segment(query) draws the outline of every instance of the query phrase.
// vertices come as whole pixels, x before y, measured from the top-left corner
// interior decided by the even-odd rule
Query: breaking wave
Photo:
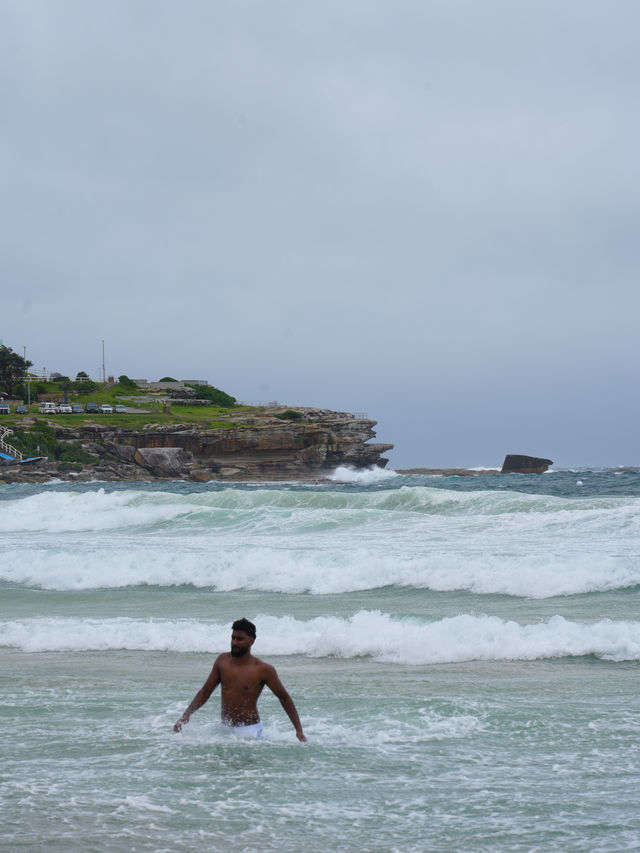
[[[253,616],[259,627],[259,653],[267,655],[353,658],[370,657],[377,661],[414,665],[438,664],[482,660],[486,661],[531,660],[592,655],[608,661],[640,661],[640,622],[603,620],[592,623],[573,621],[557,615],[543,622],[521,624],[492,616],[460,615],[431,622],[410,618],[395,618],[379,611],[360,611],[347,618],[325,616],[303,621],[292,617]],[[0,622],[0,645],[21,649],[28,652],[61,651],[131,650],[216,653],[228,646],[229,625],[186,620],[167,620],[43,618]]]

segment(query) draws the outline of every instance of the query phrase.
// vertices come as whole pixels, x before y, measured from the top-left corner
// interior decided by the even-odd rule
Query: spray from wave
[[[492,616],[460,615],[429,623],[415,618],[395,618],[379,611],[360,611],[349,618],[326,616],[304,621],[287,616],[279,617],[260,615],[253,617],[258,626],[260,654],[268,655],[353,658],[369,657],[377,661],[413,665],[437,664],[471,661],[533,660],[591,655],[610,661],[640,660],[640,622],[603,620],[592,623],[572,621],[557,615],[545,621],[524,625]],[[228,648],[230,626],[186,620],[84,619],[41,618],[0,622],[0,645],[17,648],[30,652],[75,650],[80,651],[130,650],[215,653]]]
[[[395,471],[388,469],[384,469],[377,466],[371,466],[366,469],[356,469],[345,466],[340,466],[328,477],[333,483],[356,484],[367,486],[386,482],[391,480],[400,476]]]

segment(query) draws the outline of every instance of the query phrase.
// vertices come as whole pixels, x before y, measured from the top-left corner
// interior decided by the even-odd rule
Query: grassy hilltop
[[[170,399],[169,392],[150,392],[140,388],[124,377],[125,381],[101,384],[90,382],[51,381],[46,383],[32,383],[31,396],[37,398],[28,405],[28,417],[39,419],[55,419],[56,423],[65,426],[107,421],[113,426],[137,430],[143,428],[145,424],[191,423],[202,428],[223,428],[241,425],[242,416],[257,412],[259,408],[239,405],[233,397],[210,386],[203,386],[198,392],[206,404],[190,405]],[[104,403],[111,405],[122,404],[128,409],[127,413],[95,414],[82,413],[41,415],[38,411],[39,403],[43,398],[57,402],[67,401],[70,405],[95,403],[99,406]],[[16,414],[14,404],[11,413],[2,417],[0,423],[10,427],[24,426],[24,414]],[[216,396],[222,399],[226,405],[218,405],[214,402]],[[137,400],[127,399],[136,396]],[[214,399],[207,399],[207,394]]]
[[[25,403],[27,413],[16,413],[14,402],[10,414],[1,416],[0,425],[13,430],[7,440],[26,456],[47,456],[59,464],[60,470],[91,461],[79,442],[58,442],[53,426],[72,427],[100,423],[116,428],[140,431],[147,425],[191,424],[200,429],[221,429],[242,428],[244,420],[260,409],[237,404],[234,398],[221,392],[221,398],[231,405],[219,406],[209,401],[204,405],[189,405],[167,402],[168,392],[147,392],[125,377],[125,381],[114,383],[72,382],[66,379],[44,383],[32,383],[31,396],[38,398],[29,404]],[[68,401],[69,405],[94,403],[99,406],[104,403],[114,406],[119,403],[126,406],[128,413],[78,413],[68,414],[56,413],[40,414],[38,410],[42,398],[56,402]],[[129,397],[139,397],[135,402]]]
[[[31,394],[37,393],[37,399],[26,406],[27,412],[16,412],[16,401],[12,401],[12,412],[0,418],[0,425],[10,428],[9,442],[26,457],[45,456],[59,465],[59,470],[96,461],[88,455],[81,442],[73,438],[73,432],[61,437],[59,428],[70,429],[91,425],[100,425],[117,430],[128,430],[136,433],[176,424],[187,425],[199,430],[237,430],[265,428],[276,419],[288,421],[302,421],[302,415],[300,411],[267,409],[261,406],[238,405],[236,399],[212,386],[198,386],[195,390],[200,402],[190,404],[190,400],[182,398],[171,398],[169,391],[140,388],[125,376],[116,383],[72,382],[67,378],[45,383],[32,383]],[[80,404],[84,409],[88,403],[116,405],[121,404],[127,408],[127,413],[89,413],[85,411],[76,413],[39,412],[39,404],[45,401],[57,403]],[[318,417],[311,417],[310,422],[316,422]]]

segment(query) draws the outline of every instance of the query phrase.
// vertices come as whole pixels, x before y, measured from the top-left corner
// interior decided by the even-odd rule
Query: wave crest
[[[481,660],[485,661],[530,660],[591,655],[610,661],[640,660],[640,622],[604,620],[592,623],[571,621],[557,615],[543,622],[525,625],[491,616],[460,615],[429,623],[413,618],[398,619],[379,611],[361,611],[348,618],[326,616],[304,621],[292,617],[254,616],[259,632],[259,653],[267,655],[353,658],[370,657],[377,661],[411,665],[439,664]],[[166,620],[42,618],[0,622],[0,645],[17,648],[30,652],[129,650],[215,653],[228,648],[230,626],[186,620]]]

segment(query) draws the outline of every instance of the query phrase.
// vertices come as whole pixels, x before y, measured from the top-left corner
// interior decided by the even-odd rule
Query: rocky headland
[[[243,481],[323,478],[340,464],[362,469],[372,466],[384,467],[389,461],[381,455],[393,448],[392,444],[372,443],[376,421],[346,413],[320,409],[302,408],[295,410],[297,419],[282,419],[282,412],[274,411],[231,415],[227,424],[210,428],[192,423],[144,423],[138,430],[109,424],[109,415],[102,415],[99,421],[68,425],[49,417],[45,423],[54,430],[57,443],[82,447],[84,461],[71,464],[57,463],[50,458],[24,463],[6,462],[0,466],[0,482],[44,482],[51,479],[79,481],[98,480],[132,480],[179,479],[203,482],[212,481]],[[24,418],[19,427],[27,429],[36,423],[36,418]]]

